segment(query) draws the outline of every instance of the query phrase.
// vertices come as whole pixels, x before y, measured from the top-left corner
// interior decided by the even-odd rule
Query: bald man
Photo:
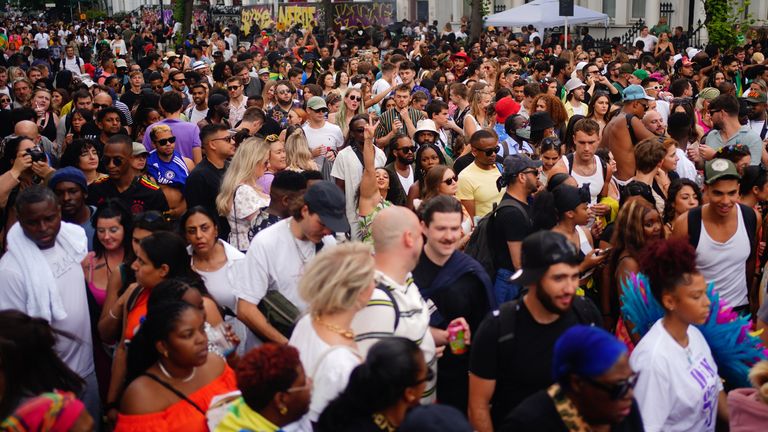
[[[15,125],[14,130],[14,134],[18,136],[25,136],[30,138],[48,154],[50,158],[59,154],[58,153],[54,145],[47,137],[40,135],[37,123],[27,120],[22,120]],[[56,161],[51,161],[52,165]]]
[[[648,110],[645,114],[642,120],[646,128],[654,134],[658,136],[663,136],[666,132],[666,125],[661,115],[658,111],[654,110]]]
[[[419,261],[423,245],[422,231],[419,220],[413,212],[404,207],[391,206],[378,213],[372,224],[372,231],[375,253],[374,257],[376,270],[375,277],[376,287],[367,306],[358,312],[353,321],[352,326],[361,356],[365,357],[369,348],[382,338],[395,336],[409,339],[420,345],[428,365],[435,377],[426,384],[421,403],[428,404],[434,402],[435,396],[436,370],[436,343],[433,335],[439,335],[441,346],[446,344],[444,331],[429,327],[430,316],[429,309],[413,280],[411,273]]]

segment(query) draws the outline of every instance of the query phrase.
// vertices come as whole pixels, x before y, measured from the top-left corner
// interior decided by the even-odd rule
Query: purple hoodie
[[[727,395],[728,407],[730,414],[730,432],[752,432],[764,429],[768,423],[768,404],[762,401],[758,394],[758,390],[753,388],[742,388],[733,390]]]

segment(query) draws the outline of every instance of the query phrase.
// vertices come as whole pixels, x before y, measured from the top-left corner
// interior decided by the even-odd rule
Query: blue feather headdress
[[[697,326],[705,338],[717,364],[720,376],[732,387],[749,387],[748,372],[755,363],[768,358],[768,352],[757,334],[752,332],[749,316],[739,316],[725,301],[721,301],[719,295],[714,290],[714,286],[711,282],[707,288],[707,294],[711,302],[709,317],[705,323]],[[647,333],[656,321],[664,316],[664,310],[650,293],[649,282],[643,274],[633,274],[622,282],[621,308],[622,316],[631,326],[633,333],[641,337]]]

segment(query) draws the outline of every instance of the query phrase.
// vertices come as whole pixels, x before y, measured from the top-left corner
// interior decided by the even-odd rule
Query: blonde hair
[[[168,125],[164,124],[158,124],[152,128],[150,132],[150,136],[153,141],[157,138],[157,134],[165,132],[169,133],[173,133],[171,129]]]
[[[768,361],[764,360],[755,364],[751,369],[748,376],[751,383],[758,391],[758,396],[764,403],[768,403]]]
[[[338,112],[335,115],[335,124],[341,128],[343,136],[346,138],[349,128],[349,121],[354,115],[361,114],[365,114],[364,103],[362,99],[362,90],[358,88],[349,87],[344,93]],[[353,92],[357,92],[361,98],[357,112],[353,113],[349,113],[349,119],[345,99]]]
[[[303,130],[298,127],[285,139],[286,163],[289,168],[304,170],[312,170],[317,168],[310,152],[308,142]]]
[[[269,158],[270,144],[260,138],[251,137],[241,143],[232,159],[229,167],[223,177],[219,193],[216,199],[216,208],[220,215],[227,216],[229,213],[233,204],[234,196],[235,191],[239,185],[255,180],[254,173],[259,164],[265,165]]]
[[[349,242],[320,252],[308,265],[299,283],[298,290],[301,297],[309,304],[308,311],[313,315],[332,314],[349,310],[355,307],[360,293],[371,285],[374,275],[374,261],[372,255],[372,248],[368,245],[358,242]]]

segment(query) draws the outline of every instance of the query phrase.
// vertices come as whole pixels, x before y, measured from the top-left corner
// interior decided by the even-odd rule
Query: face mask
[[[527,127],[523,128],[519,128],[515,130],[516,135],[521,138],[528,140],[530,139],[531,131],[530,132],[530,127]]]

